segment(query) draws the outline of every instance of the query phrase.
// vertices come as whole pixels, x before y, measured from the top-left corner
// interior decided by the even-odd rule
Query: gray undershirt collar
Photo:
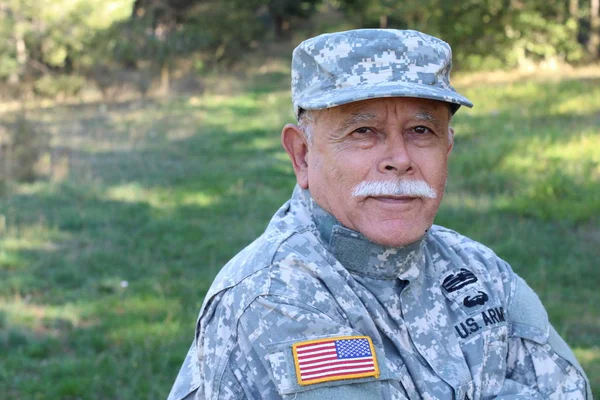
[[[402,247],[387,247],[371,242],[358,232],[347,228],[340,224],[335,217],[319,206],[312,198],[307,190],[302,190],[302,196],[307,200],[312,218],[319,233],[319,238],[325,246],[344,267],[352,272],[377,279],[395,279],[412,280],[417,277],[424,264],[423,250],[427,233],[422,238],[415,242]]]

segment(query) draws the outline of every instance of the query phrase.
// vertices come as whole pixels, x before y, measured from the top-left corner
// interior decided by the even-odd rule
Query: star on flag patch
[[[305,385],[329,381],[367,377],[373,377],[378,378],[380,373],[373,345],[370,337],[364,336],[350,336],[346,337],[326,338],[301,342],[293,344],[292,348],[298,384]]]

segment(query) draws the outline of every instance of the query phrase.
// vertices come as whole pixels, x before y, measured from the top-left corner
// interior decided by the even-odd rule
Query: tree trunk
[[[283,36],[283,30],[284,20],[283,16],[279,15],[275,15],[273,20],[274,24],[274,28],[275,34],[276,39],[281,39]]]
[[[380,28],[383,29],[387,29],[388,27],[388,16],[386,15],[380,15],[379,22]]]
[[[26,45],[23,36],[20,32],[20,29],[15,29],[15,36],[14,38],[17,55],[18,70],[11,74],[8,79],[9,83],[15,84],[19,84],[25,69],[27,61],[27,56]]]
[[[170,74],[169,67],[168,63],[165,63],[161,68],[161,81],[160,90],[161,94],[166,95],[169,93],[170,87]]]
[[[579,14],[579,5],[578,0],[569,0],[569,12],[570,18],[574,19],[576,21],[578,20]]]
[[[590,0],[590,35],[588,43],[588,51],[590,55],[594,58],[599,58],[600,36],[600,0]]]
[[[22,27],[23,19],[19,12],[14,12],[13,14],[14,22],[16,26],[13,30],[13,39],[15,46],[17,58],[18,69],[14,73],[10,75],[8,81],[13,84],[19,84],[23,77],[28,59],[28,55],[26,45],[24,38],[23,25]]]
[[[135,0],[133,5],[132,8],[131,20],[141,19],[145,14],[146,11],[142,0]]]

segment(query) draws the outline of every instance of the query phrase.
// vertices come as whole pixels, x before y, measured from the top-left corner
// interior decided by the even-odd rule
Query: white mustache
[[[405,196],[429,198],[433,199],[437,197],[436,191],[424,181],[420,180],[400,180],[396,181],[364,181],[360,183],[353,188],[352,195],[354,197],[383,196]]]

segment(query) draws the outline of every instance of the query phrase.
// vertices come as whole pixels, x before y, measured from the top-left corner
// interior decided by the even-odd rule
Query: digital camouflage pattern
[[[371,98],[392,97],[417,97],[450,102],[454,113],[461,105],[472,107],[472,103],[454,90],[449,81],[452,62],[452,54],[450,46],[440,39],[412,30],[374,29],[360,29],[349,31],[325,34],[304,41],[293,51],[292,68],[292,100],[297,117],[300,109],[312,110],[328,108],[352,102]]]
[[[196,326],[194,339],[168,400],[261,399],[293,399],[297,400],[340,399],[349,400],[400,399],[591,399],[590,385],[570,349],[550,325],[542,304],[525,282],[488,248],[445,228],[433,226],[420,241],[401,248],[386,248],[369,242],[359,233],[345,228],[313,201],[308,191],[297,187],[291,200],[278,211],[263,234],[222,268],[206,296]],[[460,105],[473,106],[450,86],[451,50],[445,42],[415,31],[379,30],[358,30],[318,36],[299,45],[292,58],[292,100],[297,117],[300,109],[321,109],[370,98],[398,96],[427,98],[451,103],[455,112]],[[338,380],[299,385],[292,351],[294,344],[319,339],[366,335],[372,340],[379,370],[374,376]]]
[[[511,269],[509,265],[484,246],[445,228],[433,226],[420,241],[402,248],[387,248],[371,243],[358,233],[345,228],[315,203],[308,192],[297,187],[292,198],[275,215],[264,233],[223,268],[206,296],[197,324],[195,339],[168,399],[294,399],[298,400],[327,399],[361,400],[386,399],[592,399],[585,375],[567,346],[548,323],[547,315],[537,296]],[[373,340],[381,376],[327,382],[300,386],[295,375],[292,351],[293,343],[338,336],[368,336]]]

